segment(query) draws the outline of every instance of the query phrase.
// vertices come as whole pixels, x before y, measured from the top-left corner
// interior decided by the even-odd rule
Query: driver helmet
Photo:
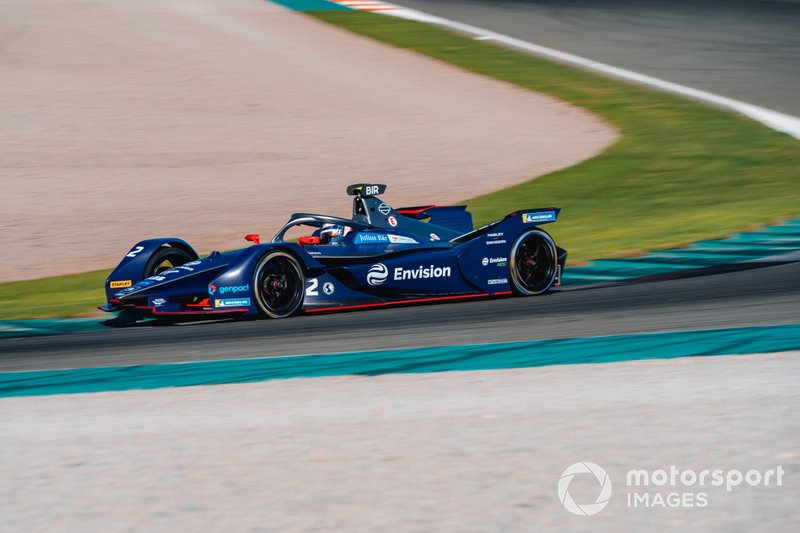
[[[350,227],[336,224],[326,224],[321,228],[320,235],[320,244],[340,244],[345,236],[351,229]]]

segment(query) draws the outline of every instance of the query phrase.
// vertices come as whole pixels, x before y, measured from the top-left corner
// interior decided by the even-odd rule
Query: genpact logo
[[[373,286],[377,286],[381,285],[385,282],[388,277],[388,269],[385,265],[381,263],[377,263],[370,268],[367,275],[367,283]]]
[[[222,295],[229,293],[246,292],[250,290],[249,284],[237,286],[219,286],[219,293]]]

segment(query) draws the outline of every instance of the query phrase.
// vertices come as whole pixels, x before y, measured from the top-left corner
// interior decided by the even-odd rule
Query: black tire
[[[273,251],[263,256],[256,265],[253,280],[253,286],[257,307],[261,315],[271,318],[285,318],[296,314],[302,306],[305,293],[305,275],[297,259],[289,253],[282,251]]]
[[[153,254],[148,261],[145,267],[144,278],[148,278],[184,264],[195,259],[188,252],[180,248],[172,247],[162,247]]]
[[[527,296],[541,294],[550,289],[556,279],[557,271],[557,253],[555,244],[550,236],[545,232],[539,229],[532,229],[520,235],[515,241],[511,249],[509,261],[509,269],[513,288],[516,293]]]

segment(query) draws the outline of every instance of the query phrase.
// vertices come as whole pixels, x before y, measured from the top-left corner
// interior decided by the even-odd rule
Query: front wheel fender
[[[156,238],[138,242],[131,248],[107,279],[105,283],[106,297],[111,298],[113,293],[136,284],[143,279],[146,267],[153,254],[163,247],[174,247],[184,249],[195,261],[199,257],[195,250],[184,240],[177,238]]]

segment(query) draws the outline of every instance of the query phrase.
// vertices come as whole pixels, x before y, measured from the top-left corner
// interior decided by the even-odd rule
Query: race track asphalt
[[[472,25],[612,65],[794,115],[800,116],[800,61],[800,1],[794,0],[452,0],[396,0],[400,5]]]
[[[429,305],[297,317],[289,319],[228,322],[203,322],[158,326],[139,326],[61,335],[0,339],[0,371],[107,366],[340,352],[575,337],[800,323],[800,262],[784,264],[763,264],[759,267],[691,277],[568,290],[537,297]]]
[[[177,325],[134,327],[65,335],[0,339],[0,371],[64,368],[255,357],[589,336],[800,323],[800,262],[696,277],[572,290],[534,298],[509,298],[492,301],[454,303],[299,317],[281,321],[205,322]],[[710,0],[611,0],[600,2],[585,0],[397,0],[404,5],[622,67],[790,113],[800,115],[800,70],[797,59],[800,47],[800,1]]]

